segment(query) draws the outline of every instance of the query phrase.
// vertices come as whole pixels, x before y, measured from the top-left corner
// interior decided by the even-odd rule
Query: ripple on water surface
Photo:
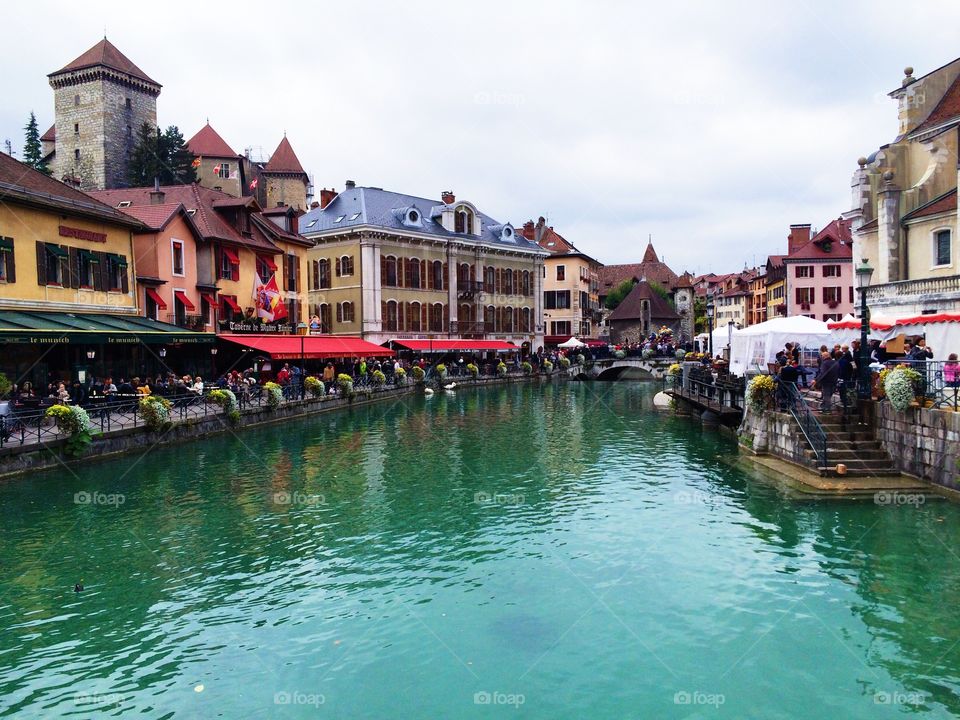
[[[369,407],[80,468],[76,475],[49,473],[0,485],[0,619],[5,629],[0,654],[0,716],[287,717],[487,717],[492,703],[523,703],[518,716],[553,718],[691,717],[842,718],[944,717],[957,712],[960,624],[952,611],[960,581],[960,516],[953,504],[891,509],[862,503],[799,503],[726,461],[736,451],[732,437],[652,409],[653,387],[634,383],[572,384],[466,391]],[[122,505],[74,503],[79,492],[123,495]]]

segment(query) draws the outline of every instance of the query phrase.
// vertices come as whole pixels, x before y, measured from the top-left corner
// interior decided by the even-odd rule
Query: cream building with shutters
[[[444,193],[438,201],[347,183],[345,190],[332,197],[323,194],[325,204],[299,218],[300,233],[317,244],[308,251],[308,314],[319,319],[322,332],[358,336],[378,344],[397,339],[475,338],[504,340],[533,351],[543,345],[542,273],[547,252],[518,233],[509,223],[498,223],[469,202],[457,199],[452,193]]]

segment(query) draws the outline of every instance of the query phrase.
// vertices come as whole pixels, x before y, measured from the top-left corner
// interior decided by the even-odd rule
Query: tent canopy
[[[788,316],[775,318],[743,329],[734,333],[730,356],[730,372],[741,376],[748,370],[766,370],[767,364],[775,361],[777,352],[784,347],[787,342],[797,343],[802,347],[818,346],[830,342],[831,336],[827,323],[803,316]]]
[[[558,345],[559,348],[574,348],[583,347],[586,345],[575,337],[571,337],[566,341]]]

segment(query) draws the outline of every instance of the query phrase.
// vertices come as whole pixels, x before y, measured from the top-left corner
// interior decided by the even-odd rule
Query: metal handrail
[[[785,397],[789,411],[799,426],[803,435],[816,455],[819,467],[827,467],[827,438],[825,430],[801,394],[795,383],[789,382],[781,382],[778,388],[785,388]]]

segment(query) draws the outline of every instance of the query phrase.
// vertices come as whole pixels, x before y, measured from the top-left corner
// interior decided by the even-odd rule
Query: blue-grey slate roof
[[[370,187],[353,187],[340,192],[325,208],[314,208],[299,218],[299,232],[306,237],[325,231],[342,230],[358,226],[373,226],[401,232],[425,233],[459,241],[478,242],[547,254],[544,250],[514,230],[510,241],[502,239],[500,232],[505,225],[478,211],[481,227],[481,236],[448,231],[439,223],[439,214],[444,206],[443,202]],[[421,226],[415,227],[404,225],[403,220],[406,214],[397,210],[415,208],[420,214]]]

